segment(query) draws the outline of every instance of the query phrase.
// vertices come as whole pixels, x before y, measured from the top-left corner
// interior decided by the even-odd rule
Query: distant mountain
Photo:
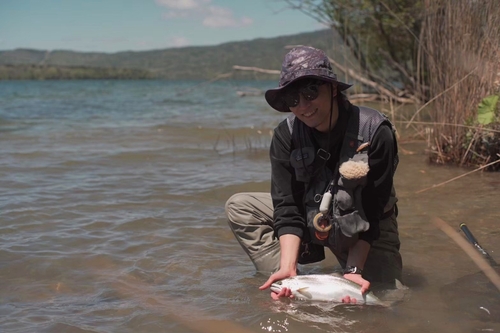
[[[24,73],[30,68],[42,69],[46,67],[81,68],[107,68],[140,70],[142,76],[147,72],[149,77],[169,79],[210,79],[222,73],[232,72],[232,65],[251,66],[269,69],[280,69],[282,59],[287,50],[284,46],[297,45],[309,45],[323,49],[340,62],[346,61],[345,52],[339,36],[331,30],[321,30],[312,32],[271,38],[262,38],[246,41],[231,42],[213,46],[206,46],[175,48],[148,51],[108,53],[66,51],[62,50],[46,51],[41,50],[19,49],[8,51],[0,51],[0,67],[8,67],[11,74],[13,68],[21,68]],[[250,73],[240,73],[243,78]]]

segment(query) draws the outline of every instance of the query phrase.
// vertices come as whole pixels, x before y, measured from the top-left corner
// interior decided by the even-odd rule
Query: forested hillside
[[[8,51],[0,51],[0,79],[30,78],[35,79],[50,69],[52,74],[48,76],[52,79],[58,78],[55,68],[64,67],[60,72],[69,73],[69,68],[78,67],[79,74],[74,78],[82,77],[81,73],[87,68],[88,72],[84,77],[105,78],[104,70],[96,71],[95,68],[133,69],[141,71],[134,72],[141,78],[186,79],[210,79],[222,73],[230,72],[233,65],[250,66],[271,69],[280,69],[282,59],[287,50],[284,46],[295,45],[309,45],[324,49],[340,62],[344,62],[345,54],[338,36],[330,30],[321,30],[314,32],[271,38],[226,43],[214,46],[187,47],[135,52],[101,53],[89,53],[57,50],[51,51],[20,49]],[[255,74],[241,73],[242,77]],[[107,71],[115,76],[117,71]],[[127,71],[126,76],[132,73]]]

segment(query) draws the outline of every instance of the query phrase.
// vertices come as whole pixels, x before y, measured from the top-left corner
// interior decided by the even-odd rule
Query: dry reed
[[[425,5],[427,13],[424,26],[423,37],[425,51],[425,63],[428,73],[430,96],[436,96],[432,102],[429,114],[435,125],[428,144],[434,153],[430,155],[431,160],[438,163],[453,163],[467,165],[482,166],[495,160],[500,146],[500,135],[490,131],[483,131],[480,126],[476,131],[460,125],[471,124],[477,115],[478,104],[483,98],[496,92],[495,82],[500,71],[500,8],[498,0],[473,1],[469,0],[426,0]],[[497,147],[492,149],[484,149],[485,139],[489,148],[496,143]]]

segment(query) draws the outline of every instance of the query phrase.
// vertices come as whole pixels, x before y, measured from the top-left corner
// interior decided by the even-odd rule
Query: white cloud
[[[143,40],[136,42],[136,45],[140,46],[142,48],[147,48],[145,47],[150,48],[151,46],[151,42],[149,41]]]
[[[169,44],[174,47],[181,47],[189,45],[189,42],[187,38],[180,36],[176,36],[172,37],[170,42]]]
[[[211,1],[209,0],[155,0],[157,4],[168,8],[175,9],[186,10],[190,10],[195,9],[201,7],[204,3],[208,3]]]
[[[162,15],[162,19],[171,19],[192,17],[202,22],[205,27],[214,28],[224,28],[250,26],[253,22],[252,18],[246,17],[236,18],[231,9],[223,7],[210,5],[211,0],[155,0],[158,5],[169,8],[170,10]]]
[[[229,9],[217,6],[210,6],[209,5],[208,10],[211,15],[218,16],[226,17],[228,16],[232,16],[232,11]]]
[[[233,12],[228,9],[220,7],[211,6],[209,9],[208,15],[204,18],[202,22],[204,26],[209,27],[215,28],[234,27],[239,27],[251,25],[254,21],[252,19],[247,17],[243,17],[239,19],[235,18]]]

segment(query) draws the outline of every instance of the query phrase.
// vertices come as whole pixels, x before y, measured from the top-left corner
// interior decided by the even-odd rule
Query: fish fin
[[[395,280],[395,285],[396,289],[401,289],[406,290],[404,289],[409,289],[408,287],[403,284],[400,280],[396,279]]]
[[[310,288],[306,287],[302,287],[304,288],[300,288],[295,291],[304,297],[310,299],[312,299],[312,295],[307,290]]]
[[[389,289],[384,291],[380,298],[384,303],[392,305],[406,300],[411,296],[411,289],[403,284],[400,280],[396,279],[395,280],[395,284],[393,289]]]

